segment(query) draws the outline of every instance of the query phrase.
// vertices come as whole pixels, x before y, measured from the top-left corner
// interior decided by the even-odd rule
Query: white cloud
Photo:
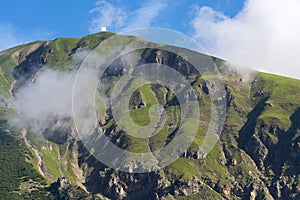
[[[123,26],[126,18],[127,18],[127,16],[123,9],[118,7],[115,7],[111,4],[105,1],[97,1],[96,3],[96,7],[89,12],[92,13],[96,13],[96,17],[94,17],[90,23],[89,32],[91,33],[95,33],[101,31],[101,26],[104,26],[112,28],[119,28]]]
[[[194,34],[195,38],[202,42],[209,52],[213,54],[221,57],[237,64],[269,72],[300,78],[300,59],[298,59],[300,55],[300,28],[299,24],[300,20],[300,0],[248,0],[239,14],[233,18],[227,16],[208,7],[197,8],[197,13],[191,24],[194,29]]]
[[[13,103],[17,108],[20,114],[12,122],[12,123],[21,125],[26,127],[30,127],[38,130],[46,126],[49,122],[49,118],[54,116],[63,117],[72,117],[72,90],[74,81],[75,73],[63,73],[58,71],[47,70],[40,72],[36,75],[36,80],[20,88],[15,95],[15,98],[13,99]]]
[[[148,2],[143,4],[140,8],[134,11],[126,27],[124,28],[127,30],[137,28],[146,27],[151,25],[151,23],[167,5],[166,1],[148,1]]]
[[[152,22],[167,5],[166,0],[159,1],[157,0],[152,0],[145,3],[141,4],[139,8],[135,10],[126,10],[121,7],[114,6],[106,1],[96,1],[96,7],[89,12],[96,15],[96,16],[92,18],[89,28],[89,33],[95,33],[101,31],[101,26],[106,26],[108,29],[108,31],[123,31],[131,29],[145,27],[150,26]]]

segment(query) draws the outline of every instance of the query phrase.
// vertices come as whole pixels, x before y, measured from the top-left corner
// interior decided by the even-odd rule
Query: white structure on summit
[[[104,26],[101,26],[101,32],[106,32],[107,30],[108,29]]]

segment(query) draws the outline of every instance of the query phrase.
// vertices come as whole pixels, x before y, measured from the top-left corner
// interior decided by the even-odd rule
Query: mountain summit
[[[170,66],[188,80],[194,92],[179,90],[185,102],[198,101],[200,113],[196,121],[199,125],[191,144],[176,161],[167,166],[145,173],[132,173],[114,169],[101,163],[78,135],[72,117],[72,89],[76,74],[87,56],[101,43],[116,34],[108,32],[104,32],[80,38],[59,38],[52,41],[38,41],[16,47],[0,52],[0,184],[0,199],[296,199],[300,199],[300,81],[293,79],[260,72],[239,70],[222,60],[177,47],[172,47],[180,51],[184,51],[191,55],[209,59],[215,63],[224,86],[226,109],[224,110],[225,122],[218,141],[207,155],[203,150],[204,137],[210,127],[211,107],[214,85],[207,81],[211,77],[199,74],[187,59],[170,51],[154,48],[144,48],[124,55],[114,60],[99,79],[95,104],[97,116],[95,131],[91,137],[93,141],[99,141],[99,133],[109,138],[112,143],[121,149],[131,152],[144,153],[156,151],[169,144],[176,137],[182,117],[180,97],[175,95],[170,89],[159,84],[145,84],[135,88],[128,103],[130,117],[137,125],[144,126],[151,124],[153,107],[158,104],[165,114],[158,121],[163,122],[158,133],[148,138],[137,138],[124,132],[113,117],[112,107],[103,104],[102,97],[113,95],[113,89],[126,73],[137,65],[152,64]],[[135,44],[150,43],[144,39],[129,36],[118,36],[119,42],[131,41]],[[127,168],[132,171],[141,165],[133,161]],[[129,88],[136,83],[131,82],[123,88]],[[137,58],[137,63],[132,63],[130,58]]]

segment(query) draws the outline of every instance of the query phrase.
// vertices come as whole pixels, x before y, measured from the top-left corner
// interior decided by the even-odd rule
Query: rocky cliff
[[[40,41],[6,50],[0,53],[0,59],[1,131],[0,198],[4,199],[9,196],[13,199],[36,199],[40,198],[57,199],[221,199],[300,199],[300,125],[299,121],[300,113],[300,81],[292,79],[259,72],[241,72],[220,59],[212,58],[220,71],[225,88],[227,105],[225,125],[219,140],[210,153],[206,155],[201,151],[201,145],[209,123],[210,86],[185,59],[171,52],[148,48],[137,51],[141,58],[138,64],[149,63],[164,64],[170,66],[188,78],[195,92],[186,96],[184,100],[198,99],[201,112],[199,119],[201,126],[192,144],[180,158],[170,165],[154,172],[137,174],[123,172],[112,169],[98,161],[85,147],[78,136],[71,118],[52,115],[48,120],[47,125],[37,132],[29,127],[19,126],[8,122],[16,116],[15,109],[8,103],[23,86],[35,80],[36,75],[40,70],[49,69],[67,72],[77,69],[82,61],[73,56],[81,52],[90,51],[113,33],[101,33],[80,38],[60,38],[53,41]],[[159,149],[171,141],[179,125],[180,115],[180,106],[174,94],[165,87],[155,84],[149,84],[138,88],[130,99],[130,114],[136,123],[143,125],[149,123],[149,108],[154,104],[160,104],[167,112],[166,122],[160,133],[147,140],[136,139],[123,133],[112,118],[110,108],[106,106],[105,115],[98,116],[99,128],[119,147],[132,152],[146,152]],[[131,65],[122,58],[116,60],[106,71],[104,79],[108,87],[99,91],[103,95],[107,95],[115,83]]]

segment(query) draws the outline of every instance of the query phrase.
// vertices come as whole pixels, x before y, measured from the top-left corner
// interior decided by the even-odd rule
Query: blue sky
[[[222,58],[237,66],[249,67],[258,70],[294,77],[300,79],[300,59],[294,59],[299,57],[300,47],[300,28],[299,24],[300,18],[300,0],[175,0],[150,0],[144,1],[122,0],[53,0],[49,1],[33,0],[22,1],[18,0],[2,0],[0,10],[0,50],[31,41],[54,39],[58,37],[79,37],[100,31],[100,26],[107,26],[108,31],[116,32],[149,26],[167,28],[181,32],[195,39],[206,49],[208,53]]]
[[[189,35],[191,31],[189,23],[194,15],[195,7],[209,6],[228,15],[233,16],[237,14],[242,9],[244,2],[243,0],[227,0],[223,2],[216,0],[204,0],[154,1],[112,0],[104,2],[100,1],[82,0],[77,0],[73,1],[67,0],[53,0],[49,1],[33,0],[19,1],[21,0],[2,0],[0,10],[0,32],[3,39],[6,30],[11,37],[12,42],[8,40],[0,42],[0,49],[6,48],[19,42],[26,42],[30,40],[43,39],[53,39],[59,37],[78,37],[83,36],[96,31],[91,31],[91,26],[91,21],[98,16],[99,12],[95,10],[97,1],[99,7],[107,5],[121,9],[127,17],[119,28],[113,25],[107,27],[111,31],[117,32],[131,24],[138,11],[148,6],[157,5],[156,7],[164,6],[155,16],[151,16],[148,26],[171,28]],[[137,24],[137,26],[142,26],[145,24]],[[155,7],[151,11],[155,12]]]

